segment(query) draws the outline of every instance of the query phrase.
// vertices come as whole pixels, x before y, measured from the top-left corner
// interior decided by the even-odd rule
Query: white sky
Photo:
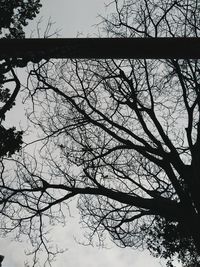
[[[153,258],[148,252],[141,252],[126,248],[127,249],[117,247],[113,244],[111,249],[103,249],[87,247],[77,244],[74,240],[74,236],[83,241],[83,237],[77,219],[77,211],[72,211],[75,217],[70,219],[65,227],[66,228],[56,227],[52,230],[52,234],[56,242],[68,248],[66,252],[58,257],[56,262],[53,263],[53,267],[94,267],[112,266],[119,267],[142,267],[146,266],[151,267],[158,267],[162,266],[158,259]],[[45,26],[49,17],[55,22],[54,29],[61,29],[60,33],[62,37],[76,37],[78,33],[83,33],[82,37],[89,34],[92,35],[97,31],[93,25],[99,22],[98,14],[105,14],[105,1],[97,0],[42,0],[43,7],[38,17],[43,16],[43,26]],[[5,256],[2,267],[23,267],[25,258],[24,249],[25,244],[22,243],[18,244],[7,239],[2,239],[0,242],[0,254]],[[33,29],[35,23],[31,23],[30,28]]]

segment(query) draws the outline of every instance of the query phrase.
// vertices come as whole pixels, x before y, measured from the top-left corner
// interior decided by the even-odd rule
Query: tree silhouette
[[[0,266],[3,266],[1,265],[4,258],[4,256],[0,255]]]
[[[199,102],[200,90],[200,66],[198,60],[171,59],[167,60],[111,60],[92,60],[68,60],[43,62],[36,64],[30,72],[31,85],[29,89],[33,109],[28,111],[30,122],[41,131],[41,146],[39,152],[41,159],[28,155],[25,150],[23,159],[15,159],[17,170],[15,180],[11,180],[9,172],[5,172],[1,175],[2,189],[2,228],[9,232],[13,229],[18,229],[20,233],[28,236],[35,247],[35,257],[43,245],[50,259],[52,255],[46,244],[44,227],[48,217],[51,224],[64,220],[63,205],[67,205],[73,197],[79,195],[78,206],[82,217],[82,221],[89,229],[88,236],[90,243],[96,236],[101,244],[103,235],[106,230],[117,245],[124,247],[147,247],[154,255],[169,259],[168,266],[172,264],[171,259],[177,256],[185,264],[199,264],[200,246],[200,199],[199,194],[200,182],[199,177],[200,137]],[[196,0],[174,1],[145,0],[141,1],[128,0],[122,1],[113,1],[115,12],[108,18],[104,19],[104,30],[112,37],[146,37],[151,38],[164,37],[198,37],[200,28],[199,22],[200,12],[200,5]]]
[[[22,131],[16,131],[15,127],[7,129],[3,126],[3,122],[5,118],[6,113],[15,105],[15,101],[21,87],[20,82],[13,68],[16,67],[21,67],[22,59],[8,58],[0,61],[0,100],[1,104],[0,113],[0,157],[7,156],[11,156],[14,152],[19,150],[22,144]],[[21,0],[17,1],[10,0],[6,1],[1,1],[0,6],[0,12],[1,16],[0,21],[0,39],[13,39],[15,38],[20,39],[25,38],[24,27],[28,25],[28,20],[32,20],[36,15],[39,11],[40,6],[41,8],[40,0],[35,0],[27,1]],[[13,83],[15,87],[12,93],[7,87],[9,83]]]

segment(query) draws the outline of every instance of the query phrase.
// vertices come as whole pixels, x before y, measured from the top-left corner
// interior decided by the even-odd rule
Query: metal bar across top
[[[170,59],[174,58],[191,59],[196,59],[200,58],[200,38],[184,38],[179,38],[66,38],[44,39],[0,39],[0,59],[11,58],[45,59],[54,58],[75,58],[79,59],[82,58],[93,59],[144,59],[142,58],[151,59]]]

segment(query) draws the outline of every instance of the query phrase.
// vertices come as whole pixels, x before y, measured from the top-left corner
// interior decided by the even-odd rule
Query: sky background
[[[126,267],[156,267],[165,266],[164,263],[150,256],[148,252],[141,252],[128,248],[119,248],[110,242],[108,249],[97,248],[80,245],[74,239],[84,241],[83,233],[84,233],[78,221],[79,214],[73,206],[71,210],[73,217],[67,219],[66,227],[62,228],[58,226],[53,227],[51,231],[52,235],[52,239],[62,247],[68,249],[65,253],[57,257],[57,261],[52,264],[53,267],[80,267],[101,267],[105,266]],[[98,0],[43,0],[42,2],[43,6],[37,19],[32,23],[30,25],[27,31],[27,38],[31,35],[37,36],[37,32],[32,30],[36,29],[36,23],[42,16],[41,30],[46,25],[49,18],[55,23],[53,26],[52,30],[60,29],[60,33],[61,37],[75,37],[78,35],[81,37],[98,35],[97,27],[93,26],[101,21],[97,14],[106,14],[105,4],[109,2]],[[17,243],[8,239],[0,239],[0,254],[5,256],[2,267],[20,267],[24,266],[25,257],[24,250],[26,247],[26,243]],[[18,114],[21,116],[23,108],[21,107]],[[181,266],[177,264],[176,267]],[[16,115],[16,109],[14,114]]]

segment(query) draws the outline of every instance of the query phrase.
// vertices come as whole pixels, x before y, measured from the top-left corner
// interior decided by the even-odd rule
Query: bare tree
[[[200,247],[200,199],[199,194],[200,182],[199,177],[200,137],[199,102],[200,86],[200,65],[198,60],[84,60],[52,61],[36,64],[30,72],[31,86],[28,86],[33,109],[28,111],[30,122],[42,132],[40,139],[42,145],[39,152],[41,159],[25,155],[23,160],[15,160],[17,164],[17,175],[12,182],[9,178],[11,174],[4,172],[1,176],[2,217],[1,223],[8,232],[12,229],[19,229],[19,233],[26,233],[36,247],[35,254],[43,245],[49,253],[43,230],[45,223],[61,222],[66,218],[62,208],[75,196],[79,195],[78,206],[81,212],[82,220],[89,229],[88,236],[90,243],[96,237],[102,243],[104,231],[108,232],[116,244],[125,247],[147,247],[154,255],[170,259],[168,265],[170,266],[172,257],[176,256],[185,263],[199,263]],[[115,11],[110,18],[104,20],[104,29],[110,36],[133,37],[137,36],[153,38],[165,36],[173,37],[186,36],[199,37],[199,23],[200,7],[198,2],[194,0],[168,1],[136,1],[132,0],[122,1],[114,0]]]

